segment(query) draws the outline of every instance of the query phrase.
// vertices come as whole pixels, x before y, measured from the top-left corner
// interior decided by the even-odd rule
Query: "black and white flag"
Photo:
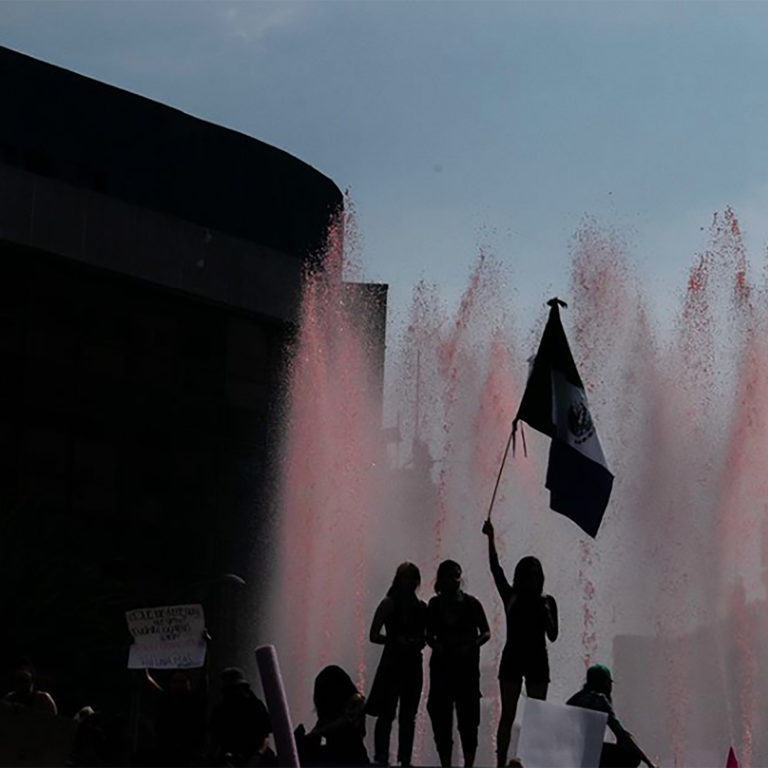
[[[519,408],[513,424],[513,433],[519,420],[552,438],[545,486],[550,492],[550,508],[570,518],[590,536],[595,537],[609,500],[614,478],[608,468],[588,406],[583,384],[576,368],[560,318],[559,305],[566,306],[556,298],[548,301],[550,312]]]

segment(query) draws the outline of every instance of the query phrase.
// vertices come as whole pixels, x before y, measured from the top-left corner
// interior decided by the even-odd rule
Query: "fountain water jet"
[[[573,237],[570,308],[563,317],[616,484],[598,539],[592,543],[569,521],[548,510],[544,481],[547,441],[536,434],[528,437],[529,456],[512,459],[505,470],[495,512],[503,562],[510,573],[517,559],[530,551],[543,559],[548,591],[557,597],[561,611],[561,638],[549,648],[553,675],[549,699],[561,702],[581,685],[586,664],[600,660],[616,667],[616,707],[641,741],[667,764],[721,764],[730,742],[737,746],[743,765],[768,763],[768,744],[757,725],[768,709],[757,683],[768,662],[757,641],[767,627],[765,560],[768,544],[765,520],[768,386],[765,287],[753,285],[736,215],[728,209],[711,227],[711,246],[692,268],[675,326],[667,335],[656,328],[622,240],[587,221]],[[422,596],[428,600],[437,560],[450,556],[463,564],[467,590],[481,598],[494,628],[494,640],[482,650],[484,703],[479,763],[490,764],[498,706],[495,674],[503,639],[501,608],[490,577],[480,528],[511,422],[546,314],[544,303],[529,332],[521,333],[504,286],[510,282],[502,265],[491,255],[480,254],[456,313],[442,306],[437,288],[417,285],[410,314],[389,351],[385,402],[390,423],[397,420],[403,441],[396,452],[383,443],[376,389],[371,385],[366,318],[350,306],[341,280],[344,240],[335,230],[330,239],[326,271],[307,277],[299,335],[293,353],[285,431],[281,509],[275,536],[277,550],[268,641],[279,647],[295,721],[311,719],[311,680],[324,663],[338,663],[356,673],[363,687],[379,654],[366,640],[368,622],[398,563],[409,558],[422,567]],[[435,760],[429,735],[422,760]]]

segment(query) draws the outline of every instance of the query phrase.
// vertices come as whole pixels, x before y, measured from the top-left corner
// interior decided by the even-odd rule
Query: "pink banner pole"
[[[300,764],[291,721],[290,713],[280,671],[276,650],[273,645],[262,645],[255,649],[255,655],[273,731],[277,755],[278,765],[290,768],[299,768]]]

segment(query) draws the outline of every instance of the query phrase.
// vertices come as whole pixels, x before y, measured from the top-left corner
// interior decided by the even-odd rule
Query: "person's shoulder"
[[[480,600],[475,596],[471,594],[465,593],[464,594],[465,599],[468,605],[474,609],[482,609],[482,604]]]
[[[389,595],[385,595],[380,601],[376,609],[379,615],[391,613],[395,608],[396,603],[394,598]]]
[[[271,729],[269,714],[265,703],[254,693],[249,699],[249,709],[251,713],[264,728]]]
[[[366,706],[366,699],[364,695],[358,691],[351,695],[347,701],[344,710],[345,714],[348,718],[353,719],[363,714]]]
[[[572,705],[612,714],[613,710],[612,706],[608,698],[603,694],[593,690],[583,689],[571,697],[566,703]]]
[[[586,689],[582,688],[571,696],[566,702],[566,705],[575,706],[586,708],[591,708],[591,692],[587,691]]]
[[[57,708],[53,697],[45,691],[37,690],[34,694],[34,706],[36,710],[57,714]]]
[[[265,705],[261,698],[252,690],[249,685],[246,692],[244,692],[243,698],[248,702],[250,706],[257,708],[265,707]]]

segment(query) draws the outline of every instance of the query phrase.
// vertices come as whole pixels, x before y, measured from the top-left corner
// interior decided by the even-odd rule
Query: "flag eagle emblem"
[[[595,537],[609,500],[614,478],[608,468],[587,403],[584,387],[572,356],[559,314],[559,306],[566,305],[556,298],[549,301],[550,313],[529,376],[522,400],[513,424],[513,435],[520,420],[551,438],[548,466],[545,486],[550,492],[550,508],[570,518],[590,536]]]

